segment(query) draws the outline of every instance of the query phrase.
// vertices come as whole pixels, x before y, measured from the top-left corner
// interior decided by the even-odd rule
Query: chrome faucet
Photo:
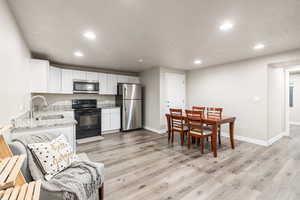
[[[39,98],[43,100],[44,101],[44,105],[47,106],[48,106],[48,103],[45,97],[41,95],[35,95],[37,96],[33,96],[31,97],[30,106],[30,114],[31,124],[34,117],[34,113],[33,100]]]

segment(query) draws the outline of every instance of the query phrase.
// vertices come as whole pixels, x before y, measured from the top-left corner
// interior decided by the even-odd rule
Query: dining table
[[[234,129],[236,118],[236,117],[223,116],[219,117],[213,116],[209,116],[205,114],[198,120],[207,125],[212,126],[212,138],[211,136],[212,144],[212,149],[214,157],[217,157],[217,143],[218,131],[218,127],[225,124],[229,124],[229,135],[230,139],[231,147],[233,150],[235,148],[234,139]],[[167,113],[166,115],[168,122],[168,126],[171,126],[171,114]],[[184,113],[182,116],[185,121],[187,121],[187,117]],[[169,132],[168,130],[169,138],[171,133],[170,134],[171,127],[168,127]]]

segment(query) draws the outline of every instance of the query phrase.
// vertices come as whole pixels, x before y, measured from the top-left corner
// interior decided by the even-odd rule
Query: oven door
[[[76,129],[76,137],[77,139],[101,135],[101,111],[98,109],[86,109],[82,110],[75,110],[75,118],[77,122]]]
[[[95,94],[99,93],[99,82],[95,82],[81,81],[74,81],[73,84],[73,93],[95,93]]]

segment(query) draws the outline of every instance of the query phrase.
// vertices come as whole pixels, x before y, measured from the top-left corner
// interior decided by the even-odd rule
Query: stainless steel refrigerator
[[[142,95],[142,86],[139,84],[135,84],[119,83],[118,85],[117,104],[119,106],[121,106],[121,130],[123,131],[127,131],[142,128],[142,115],[143,117],[142,110],[142,106],[143,102]]]

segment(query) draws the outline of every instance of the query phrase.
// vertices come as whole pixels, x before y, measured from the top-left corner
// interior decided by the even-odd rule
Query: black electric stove
[[[74,110],[75,118],[77,122],[76,129],[76,139],[80,139],[90,137],[97,136],[101,136],[101,109],[97,107],[97,100],[93,99],[75,99],[77,100],[72,100],[72,107]]]

